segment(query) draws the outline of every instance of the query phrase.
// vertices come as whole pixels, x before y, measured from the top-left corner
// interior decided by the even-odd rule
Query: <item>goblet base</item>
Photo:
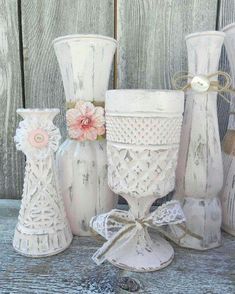
[[[153,233],[149,234],[147,231],[143,232],[147,236],[141,236],[148,239],[148,247],[139,245],[139,236],[132,237],[131,242],[128,242],[121,247],[118,251],[116,255],[112,253],[112,258],[108,258],[108,261],[114,265],[122,269],[135,272],[150,272],[159,270],[169,265],[172,261],[174,257],[174,251],[172,245],[164,239],[157,233]],[[149,238],[151,234],[151,239]]]

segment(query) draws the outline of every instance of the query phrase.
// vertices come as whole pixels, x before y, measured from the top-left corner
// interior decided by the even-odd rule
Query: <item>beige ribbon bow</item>
[[[171,224],[179,224],[185,221],[185,218],[179,202],[175,200],[167,202],[160,206],[154,211],[144,218],[140,219],[135,218],[131,212],[122,210],[114,209],[108,213],[99,215],[92,218],[90,222],[90,227],[99,234],[104,237],[108,241],[103,244],[103,246],[96,251],[92,258],[98,265],[104,262],[108,256],[112,256],[112,252],[117,251],[119,246],[126,242],[129,242],[137,232],[146,228],[147,227],[157,228],[160,226]]]
[[[214,73],[206,75],[197,74],[195,75],[189,73],[185,71],[183,71],[175,74],[172,79],[172,84],[175,89],[185,91],[189,89],[191,89],[195,91],[196,92],[201,93],[205,92],[212,91],[218,92],[221,97],[227,102],[230,103],[230,101],[221,93],[224,92],[231,93],[235,94],[235,89],[231,88],[232,83],[232,79],[230,75],[228,73],[221,71],[217,71]],[[217,80],[212,80],[210,79],[214,78],[219,76],[223,78],[223,83]]]

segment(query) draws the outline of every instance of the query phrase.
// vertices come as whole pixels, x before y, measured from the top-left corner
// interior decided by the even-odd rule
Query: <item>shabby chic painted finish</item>
[[[60,147],[57,153],[57,163],[59,174],[60,184],[68,217],[70,222],[73,234],[83,236],[88,236],[92,234],[89,228],[89,222],[92,217],[101,213],[106,212],[115,207],[117,203],[117,199],[108,186],[107,179],[106,140],[86,141],[81,142],[67,138]],[[60,68],[64,86],[67,104],[81,100],[89,101],[104,104],[105,92],[107,90],[113,57],[116,49],[116,41],[109,37],[97,35],[71,35],[58,38],[54,41],[54,47]]]
[[[125,277],[136,280],[140,286],[138,293],[141,294],[174,294],[185,293],[189,294],[216,293],[230,294],[235,292],[235,283],[234,278],[235,270],[234,266],[235,262],[234,247],[235,238],[223,232],[223,246],[207,251],[201,252],[194,250],[187,250],[173,244],[175,253],[175,257],[170,266],[161,271],[148,273],[138,273],[121,270],[107,262],[99,267],[89,258],[95,250],[102,245],[102,240],[86,237],[82,238],[75,236],[71,245],[63,254],[63,259],[61,254],[45,258],[26,258],[18,254],[13,250],[11,245],[12,239],[12,233],[16,224],[20,204],[20,200],[8,200],[0,199],[0,251],[1,269],[0,273],[1,291],[3,294],[12,293],[38,293],[42,294],[51,293],[57,294],[62,292],[72,294],[127,294],[128,285],[132,285],[131,281],[126,283],[120,283],[120,279]],[[126,206],[119,206],[119,209],[126,209]],[[120,286],[124,286],[122,290]]]
[[[173,235],[180,246],[203,250],[209,249],[221,245],[221,234],[220,230],[221,222],[221,206],[219,198],[219,193],[222,187],[223,181],[223,171],[217,113],[217,92],[209,92],[200,93],[190,89],[186,97],[186,105],[183,124],[177,170],[176,175],[176,191],[174,197],[181,200],[183,209],[186,219],[186,231],[181,229],[177,226],[170,226]],[[215,31],[196,33],[187,36],[186,40],[188,52],[188,70],[191,75],[206,75],[214,73],[217,71],[221,50],[224,39],[224,33]],[[214,76],[211,80],[218,80]]]
[[[27,159],[26,163],[24,185],[21,207],[19,214],[18,222],[16,226],[13,241],[13,246],[15,250],[24,255],[32,257],[42,257],[56,254],[66,249],[70,244],[72,240],[72,235],[66,215],[63,201],[58,187],[57,176],[54,161],[54,153],[57,149],[59,145],[60,133],[58,129],[53,123],[54,117],[59,113],[59,109],[18,109],[17,113],[21,115],[24,120],[20,122],[19,127],[16,132],[15,140],[17,148],[25,153]]]
[[[227,232],[235,236],[235,190],[234,186],[235,182],[235,112],[234,95],[232,95],[231,100],[229,121],[228,124],[228,129],[225,135],[222,145],[222,153],[224,173],[224,181],[223,188],[220,195],[222,210],[222,228]],[[225,46],[227,55],[229,60],[230,68],[232,79],[232,83],[233,89],[235,86],[235,60],[234,56],[235,46],[235,22],[223,28],[223,32],[226,34],[225,39]]]
[[[30,107],[60,107],[61,113],[56,120],[64,139],[66,131],[64,116],[65,111],[63,87],[61,82],[59,68],[51,44],[52,40],[59,36],[78,33],[83,34],[93,33],[114,37],[116,32],[117,39],[120,45],[117,56],[115,82],[118,88],[154,88],[159,89],[171,87],[171,77],[175,72],[186,68],[186,48],[183,41],[186,34],[196,31],[216,29],[217,0],[167,0],[163,1],[159,0],[67,0],[65,5],[65,0],[20,0],[1,0],[0,24],[4,24],[4,33],[0,33],[1,47],[9,50],[2,50],[0,65],[3,78],[0,88],[1,112],[0,111],[1,131],[5,135],[0,138],[2,151],[0,155],[0,163],[5,165],[3,171],[0,175],[0,198],[20,198],[22,193],[24,157],[17,153],[12,143],[12,131],[16,125],[16,116],[12,116],[16,109],[23,106]],[[234,0],[223,0],[218,11],[225,22],[222,26],[233,21],[234,9]],[[223,103],[220,107],[221,128],[222,132],[226,128],[227,114],[224,110],[227,104]],[[22,72],[20,66],[20,60],[23,64]],[[112,87],[112,78],[109,86]],[[7,79],[4,78],[7,73]],[[22,92],[21,79],[23,87]]]
[[[172,261],[174,254],[173,247],[156,233],[154,240],[150,236],[144,223],[150,216],[149,210],[155,200],[164,196],[175,188],[175,173],[180,137],[184,99],[183,91],[151,90],[111,90],[106,92],[106,117],[107,139],[108,169],[108,179],[109,185],[112,190],[126,199],[130,207],[130,211],[123,217],[121,212],[116,212],[117,218],[121,217],[134,224],[132,229],[128,229],[128,225],[119,230],[127,230],[117,241],[114,235],[113,250],[108,253],[106,257],[110,262],[119,267],[127,270],[141,272],[155,271],[167,266]],[[107,224],[99,223],[99,216],[90,222],[93,229],[97,225],[102,226]],[[160,219],[159,225],[165,221],[164,209],[155,217]],[[97,261],[98,252],[92,258]],[[106,226],[100,229],[106,231]],[[106,237],[109,242],[112,237]],[[114,234],[111,228],[110,233]]]

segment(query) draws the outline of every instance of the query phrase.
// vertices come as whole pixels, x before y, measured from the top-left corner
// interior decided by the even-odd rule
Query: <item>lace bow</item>
[[[174,200],[167,202],[159,207],[154,211],[147,216],[141,219],[135,218],[131,211],[126,211],[115,209],[111,210],[109,213],[103,214],[96,216],[91,219],[90,224],[91,228],[107,240],[103,245],[103,246],[96,251],[92,258],[95,263],[99,265],[105,261],[108,257],[112,255],[112,252],[116,251],[120,245],[124,242],[128,242],[138,231],[146,229],[148,227],[157,228],[157,227],[165,225],[182,223],[185,219],[183,212],[178,201]]]

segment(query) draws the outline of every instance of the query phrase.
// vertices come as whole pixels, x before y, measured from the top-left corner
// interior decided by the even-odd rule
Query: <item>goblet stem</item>
[[[126,200],[128,203],[130,211],[136,219],[140,219],[147,216],[153,203],[156,199],[156,196],[151,196],[138,198],[133,196],[126,195],[122,195]]]
[[[142,227],[138,228],[135,232],[131,237],[127,237],[125,241],[121,244],[118,250],[112,254],[112,255],[108,260],[115,265],[121,268],[132,271],[141,272],[155,271],[165,267],[170,264],[173,259],[174,253],[172,246],[157,233],[150,237],[147,227],[142,225]],[[138,220],[147,216],[152,204],[156,198],[153,196],[137,197],[126,195],[122,195],[127,201],[130,207],[130,211],[136,219],[136,226],[138,226]]]

